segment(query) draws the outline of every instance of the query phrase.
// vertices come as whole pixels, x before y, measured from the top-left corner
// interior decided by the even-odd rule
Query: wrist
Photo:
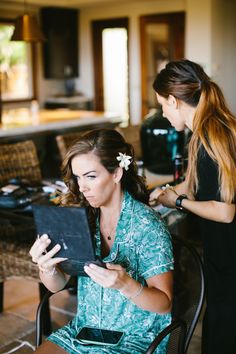
[[[57,274],[57,270],[55,266],[54,266],[50,268],[44,268],[39,266],[39,269],[42,274],[50,276],[53,276]]]
[[[175,201],[175,206],[177,210],[184,211],[184,208],[182,204],[184,199],[188,199],[187,196],[188,195],[182,194],[178,196]]]
[[[120,293],[128,299],[131,300],[133,300],[139,296],[143,290],[143,288],[144,288],[142,284],[135,281],[135,287],[134,285],[130,287],[129,284],[124,287],[118,291],[120,292]]]

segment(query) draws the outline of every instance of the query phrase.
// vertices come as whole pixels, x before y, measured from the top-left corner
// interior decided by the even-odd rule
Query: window
[[[128,119],[128,71],[128,61],[127,38],[127,28],[107,28],[102,31],[103,59],[103,71],[104,93],[104,111],[117,112],[122,118],[122,122],[127,123]]]
[[[128,18],[124,17],[125,18],[113,18],[109,19],[92,21],[92,35],[93,47],[94,69],[95,106],[95,110],[108,111],[116,112],[121,117],[123,125],[127,125],[129,116],[129,74],[128,41]]]
[[[14,28],[14,23],[0,21],[0,63],[1,85],[1,98],[3,102],[16,101],[25,101],[30,100],[34,97],[33,82],[33,76],[32,74],[33,70],[32,45],[29,43],[21,41],[17,42],[10,41]]]

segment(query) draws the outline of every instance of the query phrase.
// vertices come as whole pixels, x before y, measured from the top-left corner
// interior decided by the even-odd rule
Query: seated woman
[[[173,256],[170,236],[166,228],[154,210],[147,206],[148,202],[148,193],[142,178],[137,173],[137,167],[134,161],[133,149],[116,130],[100,129],[89,132],[81,137],[68,151],[62,166],[63,178],[69,190],[61,197],[61,204],[67,206],[82,206],[87,208],[91,227],[94,235],[96,252],[106,264],[106,268],[91,264],[84,267],[87,277],[78,277],[78,312],[71,322],[52,334],[48,338],[35,352],[40,353],[128,353],[133,354],[144,353],[157,334],[171,322]],[[54,257],[60,248],[57,244],[51,251],[44,253],[50,242],[48,235],[42,235],[33,245],[30,251],[33,261],[37,263],[39,267],[41,280],[50,291],[55,292],[63,288],[68,280],[69,276],[63,273],[59,266],[64,258]],[[84,326],[89,327],[120,331],[124,332],[122,339],[116,346],[100,345],[82,345],[76,337]],[[165,353],[167,341],[163,340],[156,353]]]

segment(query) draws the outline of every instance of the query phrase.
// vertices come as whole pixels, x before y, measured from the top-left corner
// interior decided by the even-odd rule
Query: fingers
[[[40,256],[44,253],[46,253],[46,250],[48,246],[51,242],[51,240],[47,237],[49,236],[45,234],[40,237],[38,236],[36,241],[34,243],[29,252],[30,256],[31,254],[32,260],[33,262],[37,263]]]
[[[47,252],[47,248],[51,242],[51,241],[48,236],[48,235],[45,234],[40,237],[38,236],[37,240],[34,243],[29,252],[32,258],[33,262],[38,264],[39,268],[41,271],[45,271],[49,269],[52,269],[57,264],[67,259],[68,258],[57,257],[53,258],[60,249],[61,247],[59,244],[55,245],[51,250]]]
[[[157,205],[158,203],[158,199],[161,194],[163,194],[163,190],[161,188],[157,188],[150,194],[149,201],[150,205]]]
[[[102,268],[95,265],[91,264],[89,265],[84,267],[84,270],[87,275],[94,281],[100,285],[105,286],[104,280],[106,279],[106,278],[105,274],[100,273],[100,269],[95,269],[98,268]]]
[[[56,265],[61,262],[67,259],[65,258],[59,257],[55,257],[57,258],[50,259],[46,261],[45,261],[41,258],[39,259],[38,266],[40,270],[44,272],[51,269],[55,268]]]
[[[39,266],[40,266],[45,263],[49,262],[50,263],[49,261],[53,261],[55,260],[51,258],[60,250],[61,246],[59,245],[55,245],[53,248],[53,249],[46,253],[39,256],[37,262]],[[58,256],[57,258],[59,258]]]
[[[92,263],[88,264],[90,265],[85,265],[84,268],[85,271],[90,277],[90,273],[92,275],[102,276],[106,276],[107,272],[107,269],[104,268],[96,265]]]
[[[114,270],[120,270],[121,271],[125,269],[121,266],[122,265],[110,263],[106,263],[106,265],[107,269]]]
[[[126,272],[122,266],[116,264],[106,263],[107,269],[103,268],[91,263],[89,266],[85,266],[84,269],[86,273],[91,279],[100,285],[107,288],[107,287],[112,288],[119,288],[120,286],[120,282]]]
[[[175,208],[175,202],[176,198],[178,195],[175,190],[170,188],[166,188],[163,192],[159,197],[159,202],[165,206],[171,208]]]

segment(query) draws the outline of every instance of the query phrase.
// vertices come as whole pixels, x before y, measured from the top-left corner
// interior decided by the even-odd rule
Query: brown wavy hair
[[[186,179],[193,195],[197,192],[198,186],[197,163],[197,159],[199,148],[203,145],[210,157],[215,161],[218,166],[219,173],[218,178],[220,189],[220,194],[221,200],[227,203],[231,203],[235,201],[236,189],[236,119],[230,111],[227,106],[222,92],[218,85],[210,79],[201,66],[189,60],[181,60],[169,62],[166,66],[157,76],[153,84],[154,90],[161,96],[167,98],[171,95],[191,106],[196,107],[196,111],[193,122],[193,133],[189,145],[189,155]]]
[[[79,189],[77,181],[73,174],[71,165],[72,159],[78,155],[92,153],[99,157],[101,164],[106,168],[108,172],[112,174],[119,165],[117,158],[120,152],[132,157],[132,161],[127,171],[124,168],[121,183],[122,190],[128,191],[133,198],[148,205],[149,195],[144,178],[138,175],[137,171],[138,171],[136,163],[135,163],[133,146],[126,142],[121,134],[112,129],[97,129],[84,134],[69,148],[63,161],[61,170],[63,179],[68,189],[66,193],[62,195],[60,200],[61,205],[87,207],[90,224],[94,232],[95,221],[98,211],[90,206]]]

